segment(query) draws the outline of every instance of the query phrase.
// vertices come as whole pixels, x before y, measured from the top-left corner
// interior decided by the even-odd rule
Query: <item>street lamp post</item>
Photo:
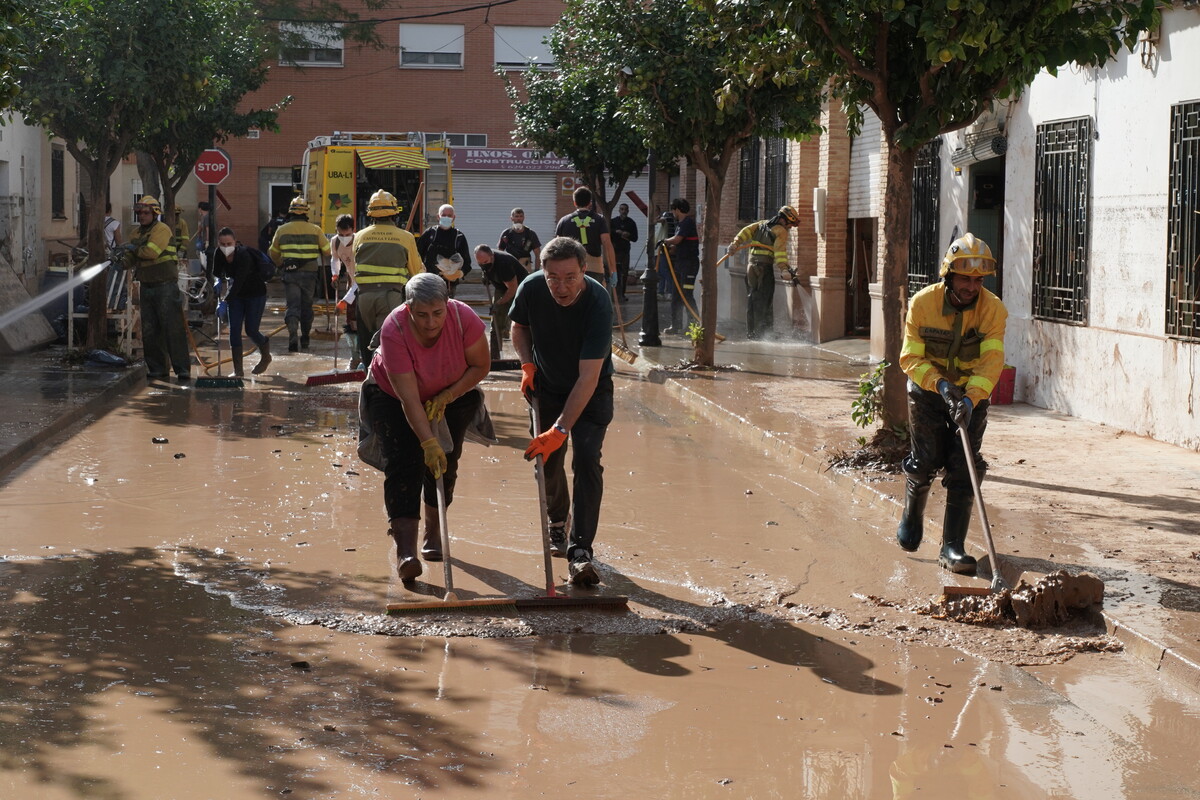
[[[656,158],[653,148],[648,153],[648,195],[647,234],[646,238],[648,259],[642,278],[643,292],[642,327],[638,342],[642,347],[658,347],[662,345],[659,327],[657,289],[658,285],[657,262],[657,244],[654,239],[655,222],[654,215],[654,199],[656,187]]]

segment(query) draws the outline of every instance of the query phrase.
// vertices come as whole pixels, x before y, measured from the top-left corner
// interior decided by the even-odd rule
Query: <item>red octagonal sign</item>
[[[221,183],[229,176],[231,169],[231,162],[228,155],[220,149],[207,149],[197,159],[194,169],[195,175],[202,184],[215,186]]]

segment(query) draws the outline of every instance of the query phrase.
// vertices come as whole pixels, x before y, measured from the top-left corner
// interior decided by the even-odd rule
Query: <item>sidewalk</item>
[[[1106,582],[1104,614],[1110,632],[1124,643],[1129,653],[1200,693],[1200,454],[1022,404],[992,407],[983,453],[991,466],[982,487],[1005,576],[1013,583],[1023,569],[1043,573],[1062,568],[1093,571]],[[737,368],[711,372],[654,369],[655,365],[671,367],[690,357],[691,345],[679,337],[664,337],[664,347],[641,349],[641,367],[652,369],[651,377],[703,416],[743,438],[749,437],[786,467],[813,472],[845,488],[847,495],[899,519],[904,485],[896,475],[840,473],[828,468],[832,453],[855,448],[855,440],[866,433],[854,427],[848,412],[861,374],[871,369],[866,340],[846,339],[819,346],[739,341],[735,331],[726,331],[730,339],[718,346],[718,364]],[[0,423],[0,477],[9,473],[38,448],[76,424],[100,415],[144,382],[143,368],[116,370],[62,364],[62,347],[0,359],[5,401]],[[291,359],[288,372],[262,385],[304,392],[303,375],[317,364],[304,355]],[[942,493],[936,483],[929,507],[924,555],[934,552],[940,532]],[[967,546],[976,556],[984,555],[977,521],[973,520]],[[314,338],[314,359],[323,360],[331,343]],[[636,348],[636,326],[631,326],[630,345]]]
[[[1019,403],[991,408],[983,452],[990,465],[982,489],[1004,576],[1012,585],[1025,569],[1039,575],[1062,568],[1096,573],[1106,582],[1104,616],[1109,632],[1123,643],[1130,654],[1200,693],[1200,454],[1101,425]],[[860,376],[873,368],[866,339],[844,339],[822,345],[746,341],[722,328],[729,339],[717,346],[717,364],[738,367],[725,372],[670,371],[665,387],[710,420],[760,444],[765,451],[797,470],[811,470],[838,484],[859,501],[876,505],[898,521],[903,508],[903,477],[875,472],[844,473],[831,470],[828,461],[838,451],[855,449],[857,437],[871,434],[854,426],[849,414]],[[642,349],[645,360],[670,367],[690,357],[691,344],[677,337],[664,337],[664,347]],[[928,506],[924,554],[936,553],[945,493],[936,481]],[[980,558],[985,557],[979,523],[973,518],[967,548]]]

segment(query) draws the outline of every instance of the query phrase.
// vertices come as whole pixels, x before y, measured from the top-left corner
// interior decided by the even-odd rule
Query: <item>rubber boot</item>
[[[270,338],[264,340],[260,348],[260,359],[252,370],[252,374],[263,374],[273,359],[270,350]]]
[[[234,376],[240,378],[244,376],[243,359],[243,350],[240,346],[231,350],[231,357]]]
[[[299,321],[295,319],[288,319],[286,323],[288,330],[289,341],[288,344],[288,352],[299,352]]]
[[[310,331],[301,329],[299,342],[301,350],[305,351],[309,350],[310,342]]]
[[[441,562],[443,558],[442,547],[440,535],[440,519],[437,507],[425,505],[424,510],[424,532],[421,553],[422,558],[429,562]]]
[[[917,552],[923,537],[923,526],[926,503],[930,489],[930,482],[922,484],[910,477],[906,482],[905,506],[902,518],[897,528],[896,539],[902,549],[909,552]]]
[[[397,566],[397,574],[402,580],[407,581],[413,580],[422,574],[423,568],[416,556],[416,543],[419,520],[408,518],[398,518],[390,520],[389,534],[396,543]]]
[[[943,528],[943,542],[939,557],[939,565],[957,574],[973,575],[976,571],[977,560],[965,552],[965,540],[973,509],[973,493],[952,492],[947,497]]]

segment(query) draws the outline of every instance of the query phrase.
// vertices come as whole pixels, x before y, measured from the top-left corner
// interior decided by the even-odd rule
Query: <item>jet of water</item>
[[[72,291],[77,287],[87,282],[104,270],[111,262],[106,261],[101,263],[89,266],[81,270],[74,276],[63,284],[51,288],[16,307],[0,315],[0,328],[7,327],[17,320],[51,302],[57,298]]]

